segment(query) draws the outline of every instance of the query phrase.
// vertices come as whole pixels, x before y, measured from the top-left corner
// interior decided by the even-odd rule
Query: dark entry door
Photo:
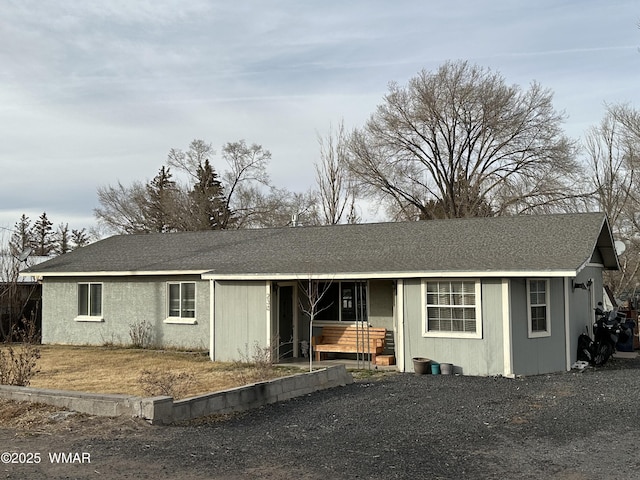
[[[278,327],[278,346],[279,358],[286,358],[293,357],[293,336],[294,332],[293,319],[293,286],[280,286],[278,293],[278,310],[279,314]]]

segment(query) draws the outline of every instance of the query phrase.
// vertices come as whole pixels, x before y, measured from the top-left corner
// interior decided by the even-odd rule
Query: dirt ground
[[[248,352],[245,362],[211,362],[204,352],[186,352],[115,347],[43,345],[38,348],[41,355],[37,362],[37,371],[31,379],[30,386],[37,388],[70,390],[88,392],[125,394],[143,396],[166,395],[181,398],[239,386],[248,383],[295,373],[299,370],[284,367],[272,368],[268,362],[251,363],[259,357]]]
[[[434,375],[390,374],[361,379],[350,385],[320,392],[225,418],[207,418],[184,425],[155,427],[131,418],[102,418],[62,412],[55,408],[0,402],[3,419],[0,431],[0,479],[88,479],[92,478],[155,479],[276,479],[293,478],[306,480],[347,479],[502,479],[603,480],[640,478],[638,396],[640,389],[640,360],[630,362],[612,361],[604,368],[515,379]]]

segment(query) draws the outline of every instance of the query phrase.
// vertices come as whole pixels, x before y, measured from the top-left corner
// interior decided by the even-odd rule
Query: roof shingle
[[[470,272],[578,271],[590,260],[596,248],[608,269],[618,266],[606,217],[600,213],[575,214],[478,218],[392,223],[174,233],[170,234],[123,235],[108,238],[31,268],[27,272],[43,276],[104,273],[109,274],[179,272],[206,272],[221,276],[246,275],[331,275],[365,273]]]

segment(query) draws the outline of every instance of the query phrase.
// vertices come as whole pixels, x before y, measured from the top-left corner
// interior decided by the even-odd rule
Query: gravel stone
[[[640,478],[640,420],[638,414],[640,383],[640,360],[614,359],[604,367],[564,373],[517,378],[400,374],[385,374],[233,416],[203,419],[182,425],[144,428],[134,433],[78,439],[66,447],[93,452],[91,468],[106,478],[307,479],[560,479],[575,480]]]

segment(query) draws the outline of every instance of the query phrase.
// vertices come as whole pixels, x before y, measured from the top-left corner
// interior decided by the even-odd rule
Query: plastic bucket
[[[451,375],[453,372],[453,365],[449,363],[441,363],[440,366],[441,374],[446,375]]]
[[[421,375],[430,373],[430,368],[431,360],[427,358],[419,357],[414,357],[413,360],[414,368],[414,372]]]
[[[436,363],[437,362],[432,362],[431,365],[431,372],[433,375],[437,375],[440,374],[440,364]]]

